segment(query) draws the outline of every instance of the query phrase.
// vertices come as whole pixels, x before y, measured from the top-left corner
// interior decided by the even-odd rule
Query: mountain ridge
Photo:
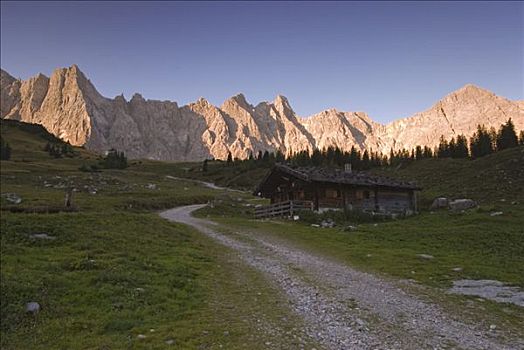
[[[202,97],[181,107],[177,102],[146,99],[136,92],[128,102],[123,95],[108,98],[101,95],[77,65],[66,68],[56,68],[49,78],[40,73],[26,80],[16,79],[1,69],[1,117],[40,124],[53,134],[75,145],[83,145],[96,151],[104,151],[112,147],[125,151],[129,157],[181,161],[209,158],[225,159],[230,151],[235,158],[246,158],[251,154],[266,150],[286,153],[335,146],[347,151],[353,146],[388,153],[390,149],[412,148],[417,145],[435,147],[441,135],[450,138],[459,134],[472,135],[478,124],[497,127],[511,117],[519,130],[524,128],[524,101],[512,101],[496,95],[490,91],[470,84],[448,94],[424,111],[384,124],[373,121],[365,112],[340,111],[333,107],[308,117],[297,116],[286,96],[278,94],[273,101],[263,101],[253,106],[241,92],[229,98],[217,107]]]

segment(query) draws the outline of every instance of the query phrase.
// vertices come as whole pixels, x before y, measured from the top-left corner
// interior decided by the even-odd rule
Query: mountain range
[[[225,159],[230,151],[235,158],[245,158],[260,151],[280,151],[285,153],[335,146],[347,151],[353,146],[361,150],[370,149],[388,154],[391,149],[411,149],[418,145],[436,147],[442,134],[447,139],[460,134],[471,137],[478,124],[497,128],[511,117],[517,130],[524,130],[524,101],[512,101],[470,84],[444,97],[427,110],[385,125],[375,122],[364,112],[344,112],[332,108],[308,117],[297,116],[286,97],[279,95],[271,102],[261,102],[256,105],[250,104],[242,93],[228,99],[220,106],[214,106],[203,98],[183,106],[171,101],[147,100],[137,93],[128,102],[122,95],[111,99],[101,95],[77,65],[66,68],[56,69],[49,78],[41,73],[27,80],[16,79],[1,69],[1,118],[20,120],[24,122],[41,124],[50,132],[73,145],[82,146],[100,152],[113,148],[124,151],[128,157],[176,161],[193,161],[208,158]]]

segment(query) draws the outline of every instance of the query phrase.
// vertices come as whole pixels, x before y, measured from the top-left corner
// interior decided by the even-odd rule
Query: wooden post
[[[378,190],[375,186],[374,193],[374,199],[375,207],[375,211],[379,211],[378,193]]]
[[[71,207],[73,203],[73,188],[68,188],[66,189],[65,198],[65,204],[64,202],[65,207]]]
[[[346,196],[346,191],[341,189],[342,199],[343,210],[345,215],[349,214],[348,213],[347,209]]]

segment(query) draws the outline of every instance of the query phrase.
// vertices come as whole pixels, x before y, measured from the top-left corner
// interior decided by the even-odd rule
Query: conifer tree
[[[431,158],[433,157],[433,153],[432,149],[428,146],[424,146],[423,157],[426,158]]]
[[[470,146],[471,156],[474,158],[478,158],[490,154],[494,152],[493,141],[493,132],[486,129],[484,125],[478,125],[477,130],[474,134],[470,140]]]
[[[415,158],[418,160],[423,158],[423,151],[421,146],[417,145],[415,149]]]
[[[7,142],[2,138],[0,136],[0,159],[3,160],[10,160],[11,156],[11,148],[8,142]]]
[[[497,151],[503,150],[509,148],[516,147],[518,144],[518,139],[513,122],[510,117],[507,122],[501,126],[496,136],[496,147]]]
[[[322,154],[318,148],[315,148],[311,156],[311,164],[314,166],[320,166],[322,163]]]
[[[469,156],[469,152],[467,143],[467,139],[464,135],[460,134],[462,135],[458,135],[451,156],[454,158],[466,158]]]
[[[285,161],[285,157],[281,150],[280,149],[276,151],[275,158],[276,162],[281,162]]]
[[[367,149],[363,152],[361,164],[361,169],[365,170],[369,169],[370,165],[370,159],[369,154]]]
[[[437,157],[439,158],[443,158],[450,157],[450,147],[447,141],[444,137],[442,134],[439,140],[439,144],[437,150]],[[453,141],[453,146],[454,144],[454,139],[452,139]]]

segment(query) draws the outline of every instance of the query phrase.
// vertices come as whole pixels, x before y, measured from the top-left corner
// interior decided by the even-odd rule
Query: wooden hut
[[[417,191],[422,189],[412,182],[403,181],[362,172],[351,171],[351,166],[345,169],[314,167],[294,167],[282,164],[276,164],[259,185],[255,191],[255,195],[270,199],[271,205],[257,209],[257,217],[292,215],[294,211],[301,209],[309,209],[317,211],[322,211],[332,209],[352,211],[356,210],[378,214],[398,214],[409,215],[417,212]]]

